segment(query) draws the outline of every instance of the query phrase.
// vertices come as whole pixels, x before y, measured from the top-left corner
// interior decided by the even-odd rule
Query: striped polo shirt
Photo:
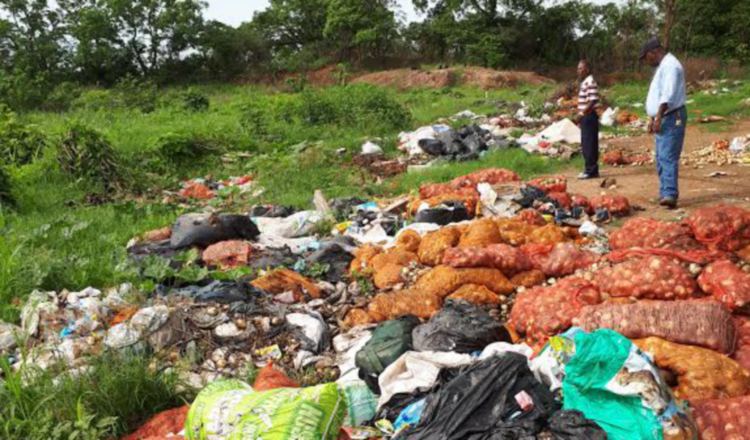
[[[590,102],[599,100],[598,87],[596,82],[593,77],[593,75],[589,75],[580,85],[578,99],[578,111],[583,112],[588,106]]]

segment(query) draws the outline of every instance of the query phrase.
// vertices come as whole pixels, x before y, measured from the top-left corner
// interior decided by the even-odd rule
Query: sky
[[[206,14],[207,18],[220,21],[230,25],[236,26],[245,21],[249,21],[252,17],[254,12],[262,10],[266,8],[268,4],[268,0],[207,0],[208,6]],[[411,0],[397,0],[400,4],[406,20],[411,21],[420,19],[413,8]]]

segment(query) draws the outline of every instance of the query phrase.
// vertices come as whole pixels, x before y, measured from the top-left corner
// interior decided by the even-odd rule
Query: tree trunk
[[[670,47],[670,39],[671,31],[674,25],[675,21],[675,15],[677,0],[664,0],[664,9],[665,19],[662,38],[661,44],[667,49],[671,48]]]

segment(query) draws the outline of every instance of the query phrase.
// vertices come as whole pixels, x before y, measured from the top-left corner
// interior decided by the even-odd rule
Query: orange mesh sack
[[[371,319],[375,322],[380,322],[409,314],[422,318],[427,319],[439,311],[442,306],[442,298],[428,293],[415,290],[405,290],[391,293],[381,293],[375,296],[368,306],[367,311]]]
[[[159,413],[155,415],[134,432],[121,438],[120,440],[160,440],[165,439],[180,440],[185,438],[176,434],[183,431],[190,407],[189,404],[181,407],[168,410]]]
[[[498,168],[491,168],[474,172],[467,175],[456,178],[450,182],[450,185],[454,187],[470,187],[475,188],[480,183],[487,183],[491,185],[520,181],[518,174],[510,170]]]
[[[570,275],[580,269],[584,269],[594,264],[597,260],[597,256],[591,252],[581,250],[573,243],[560,243],[554,246],[543,244],[529,244],[521,247],[522,252],[528,256],[533,268],[539,270],[548,276],[560,277]]]
[[[527,185],[540,189],[546,193],[559,192],[567,192],[567,179],[563,176],[553,176],[551,177],[543,177],[531,180],[527,182]]]
[[[322,294],[322,290],[311,280],[289,269],[284,268],[277,269],[251,282],[252,286],[271,293],[277,294],[289,291],[293,292],[296,300],[303,300],[306,294],[315,299],[320,298]]]
[[[699,429],[701,440],[741,440],[750,439],[750,396],[742,396],[733,398],[708,400],[695,403],[691,405],[693,409],[693,414]]]
[[[736,252],[736,254],[741,260],[745,262],[750,263],[750,244],[742,249]]]
[[[605,164],[613,166],[622,165],[628,164],[622,151],[618,150],[613,151],[609,151],[604,154],[601,161]]]
[[[550,199],[554,201],[561,207],[566,209],[570,209],[572,205],[572,200],[571,196],[567,193],[563,192],[552,192],[547,195]]]
[[[490,267],[498,269],[506,276],[513,276],[514,274],[532,269],[531,263],[527,256],[517,248],[504,244],[495,244],[482,248],[478,247],[462,248],[452,248],[446,251],[442,262],[446,265],[457,268],[466,267]]]
[[[381,247],[369,244],[366,244],[356,249],[354,252],[355,257],[350,264],[350,273],[360,272],[365,272],[369,268],[371,259],[383,252]]]
[[[731,355],[735,348],[736,333],[735,326],[731,313],[720,304],[713,301],[651,301],[645,300],[627,304],[616,304],[608,303],[584,307],[578,317],[574,320],[574,324],[588,331],[604,328],[612,329],[631,339],[655,336],[677,343],[701,346]]]
[[[208,265],[218,267],[221,269],[233,268],[247,265],[252,252],[252,248],[250,244],[241,240],[231,240],[219,242],[209,246],[203,251],[202,260]]]
[[[744,312],[749,311],[750,297],[750,274],[744,272],[732,262],[727,260],[722,260],[711,264],[702,272],[698,279],[698,283],[703,291],[710,294],[716,299],[731,309]]]
[[[737,316],[739,317],[735,317],[735,325],[737,332],[737,346],[733,356],[732,357],[744,368],[750,371],[750,318]]]
[[[543,284],[547,278],[545,274],[539,270],[532,270],[530,271],[524,272],[517,274],[510,279],[511,283],[515,286],[522,286],[528,288],[539,285]]]
[[[529,225],[534,226],[543,226],[547,223],[542,214],[536,210],[531,208],[520,211],[515,217],[515,219],[523,222]]]
[[[629,260],[611,267],[600,270],[595,276],[595,282],[602,292],[614,297],[626,297],[656,299],[668,300],[690,298],[698,293],[698,286],[687,269],[672,259],[659,256],[650,256],[645,258]]]
[[[636,217],[625,222],[623,226],[610,234],[610,245],[613,250],[632,248],[634,247],[649,248],[661,248],[690,249],[700,248],[699,244],[691,235],[690,229],[684,225],[678,223],[668,222],[664,222],[650,218]]]
[[[596,287],[586,280],[574,277],[564,279],[549,287],[535,287],[518,294],[510,314],[509,322],[518,333],[526,336],[529,341],[543,343],[550,337],[566,330],[572,325],[572,320],[579,315],[581,310],[585,306],[600,303],[600,296]]]
[[[369,314],[366,310],[362,309],[351,309],[346,315],[343,321],[344,326],[348,328],[374,323],[375,321]]]
[[[491,244],[500,243],[502,240],[498,227],[494,221],[490,219],[483,219],[479,220],[476,220],[469,224],[468,228],[462,235],[459,242],[458,247],[462,248],[475,247],[483,247]]]
[[[373,280],[374,285],[379,289],[385,289],[393,287],[403,282],[402,272],[405,266],[391,263],[389,263],[382,266],[374,273]]]
[[[547,225],[534,229],[529,235],[527,240],[529,243],[548,244],[554,244],[561,243],[568,240],[568,237],[564,230],[558,226],[553,224],[547,224]]]
[[[478,193],[475,187],[465,187],[463,188],[455,187],[448,183],[437,183],[433,184],[428,184],[420,186],[419,193],[421,199],[428,199],[446,194],[459,194],[471,197],[478,197]]]
[[[416,253],[418,251],[421,241],[421,237],[419,233],[411,229],[407,229],[399,234],[396,239],[395,248],[399,250],[404,251]]]
[[[444,252],[448,249],[453,247],[458,243],[461,234],[457,228],[451,227],[445,227],[435,231],[431,232],[425,235],[421,241],[418,251],[418,256],[421,263],[431,266],[435,266],[441,264]]]
[[[481,306],[486,305],[499,305],[501,302],[499,296],[484,286],[483,285],[469,284],[461,286],[461,287],[447,297],[449,299],[464,300],[473,304]]]
[[[437,266],[419,278],[413,287],[415,291],[423,292],[443,298],[456,290],[460,287],[466,284],[471,284],[482,285],[497,294],[507,294],[513,291],[514,287],[506,277],[498,269],[482,268],[470,268],[458,269],[446,266]]]
[[[654,337],[651,337],[634,341],[639,348],[653,355],[655,362],[660,368],[671,371],[677,375],[677,385],[674,389],[675,397],[687,400],[691,403],[708,399],[717,399],[741,396],[750,393],[750,373],[744,369],[732,359],[715,351],[699,347],[678,344]]]
[[[297,382],[293,380],[281,371],[274,367],[273,363],[269,363],[259,371],[253,384],[253,391],[265,391],[280,388],[299,388],[300,386]]]
[[[519,246],[528,242],[532,233],[536,228],[523,221],[515,219],[504,219],[496,221],[502,242],[515,246]]]
[[[406,266],[414,262],[418,261],[418,256],[414,253],[394,248],[386,252],[377,255],[372,258],[369,265],[376,273],[381,269],[387,265],[393,265]]]
[[[573,194],[575,195],[571,195],[571,199],[572,207],[581,207],[584,211],[586,213],[590,215],[594,214],[594,209],[589,199],[582,195],[577,195]]]
[[[591,198],[591,203],[594,209],[607,209],[613,216],[625,216],[630,214],[631,208],[629,201],[626,197],[617,195],[604,195]]]
[[[712,207],[701,208],[694,211],[685,221],[692,231],[697,240],[710,248],[728,251],[735,251],[741,249],[750,244],[750,211],[734,206],[720,205]]]

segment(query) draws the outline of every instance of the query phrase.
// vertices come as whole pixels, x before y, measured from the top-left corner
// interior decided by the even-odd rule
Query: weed
[[[87,180],[98,186],[102,187],[105,192],[118,191],[123,190],[124,180],[124,173],[118,156],[110,144],[101,133],[80,123],[73,123],[68,129],[67,134],[59,145],[57,157],[62,171],[73,178]]]
[[[14,112],[3,106],[0,109],[0,159],[7,164],[23,165],[31,162],[39,156],[47,144],[46,138],[34,125],[22,123]]]
[[[0,211],[4,208],[11,208],[15,206],[15,201],[12,195],[11,188],[11,183],[10,178],[8,174],[4,168],[0,167]]]
[[[219,154],[222,150],[215,141],[206,137],[192,133],[177,133],[169,132],[159,137],[155,143],[155,150],[162,160],[169,166],[182,166],[202,159],[209,154]]]
[[[208,110],[210,103],[209,98],[204,94],[200,92],[194,88],[190,88],[182,95],[183,108],[188,111],[195,112],[200,112]]]
[[[157,89],[155,84],[149,81],[139,79],[132,76],[126,76],[117,82],[114,88],[117,98],[121,106],[130,109],[137,109],[144,113],[148,113],[152,112],[156,109],[157,97]]]
[[[74,102],[82,95],[83,91],[81,87],[77,84],[69,82],[62,82],[56,86],[52,92],[48,95],[42,106],[45,111],[62,112],[69,111],[72,107]]]

